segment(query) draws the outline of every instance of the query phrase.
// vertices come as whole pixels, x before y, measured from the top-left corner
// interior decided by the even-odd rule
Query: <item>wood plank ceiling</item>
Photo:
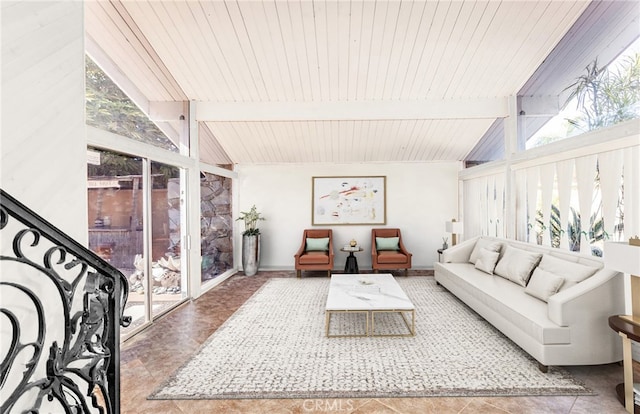
[[[86,38],[101,51],[95,58],[110,75],[125,77],[131,86],[128,91],[144,109],[153,102],[196,101],[202,131],[201,159],[210,163],[414,162],[445,160],[463,160],[496,119],[507,115],[507,98],[517,93],[590,2],[586,1],[381,1],[324,1],[292,0],[256,1],[137,0],[133,1],[86,1]]]

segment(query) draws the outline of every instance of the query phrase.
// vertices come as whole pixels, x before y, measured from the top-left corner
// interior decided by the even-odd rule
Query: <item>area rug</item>
[[[324,305],[329,285],[329,278],[285,279],[271,279],[258,291],[211,336],[194,356],[148,398],[155,399],[336,398],[391,397],[563,395],[594,395],[591,391],[578,382],[565,370],[551,366],[547,374],[538,371],[536,362],[517,346],[429,277],[398,277],[398,281],[416,307],[416,337],[380,337],[326,338]],[[332,329],[343,330],[362,322],[346,314],[342,320],[332,321]],[[391,317],[376,323],[376,330],[397,329],[394,325],[402,323],[402,319]]]

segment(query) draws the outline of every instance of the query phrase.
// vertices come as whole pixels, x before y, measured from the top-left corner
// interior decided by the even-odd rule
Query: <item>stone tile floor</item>
[[[187,303],[155,322],[152,326],[124,343],[121,350],[121,413],[280,413],[343,413],[347,414],[396,413],[514,413],[569,413],[574,414],[611,413],[625,413],[623,406],[616,400],[614,385],[622,381],[622,367],[617,364],[588,367],[566,367],[574,376],[596,392],[597,396],[485,397],[322,399],[191,400],[146,400],[148,395],[196,352],[204,341],[256,291],[270,277],[295,277],[295,271],[274,272],[260,272],[250,277],[238,273],[196,300]],[[412,271],[409,275],[430,277],[430,271]],[[324,277],[324,273],[307,272],[302,275],[308,277]]]

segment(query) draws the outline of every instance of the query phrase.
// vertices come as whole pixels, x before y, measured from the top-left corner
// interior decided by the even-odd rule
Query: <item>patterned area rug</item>
[[[209,338],[196,355],[175,373],[148,398],[155,399],[313,398],[402,397],[453,396],[586,395],[594,394],[560,368],[551,367],[546,374],[539,372],[536,361],[429,277],[399,277],[398,281],[416,307],[416,337],[380,337],[326,338],[324,308],[329,285],[329,278],[287,279],[271,279],[257,292]],[[365,321],[354,315],[345,315],[343,319],[332,320],[332,329],[341,330],[350,329]],[[387,318],[379,324],[376,319],[376,330],[402,330],[402,318]]]

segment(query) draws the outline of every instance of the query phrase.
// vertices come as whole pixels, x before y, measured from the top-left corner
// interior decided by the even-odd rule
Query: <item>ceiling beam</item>
[[[474,99],[457,99],[430,101],[378,101],[372,102],[354,101],[306,102],[198,102],[196,117],[198,121],[212,122],[219,121],[290,121],[315,120],[319,121],[330,120],[391,120],[414,119],[481,119],[506,117],[508,113],[507,96],[498,98]]]

